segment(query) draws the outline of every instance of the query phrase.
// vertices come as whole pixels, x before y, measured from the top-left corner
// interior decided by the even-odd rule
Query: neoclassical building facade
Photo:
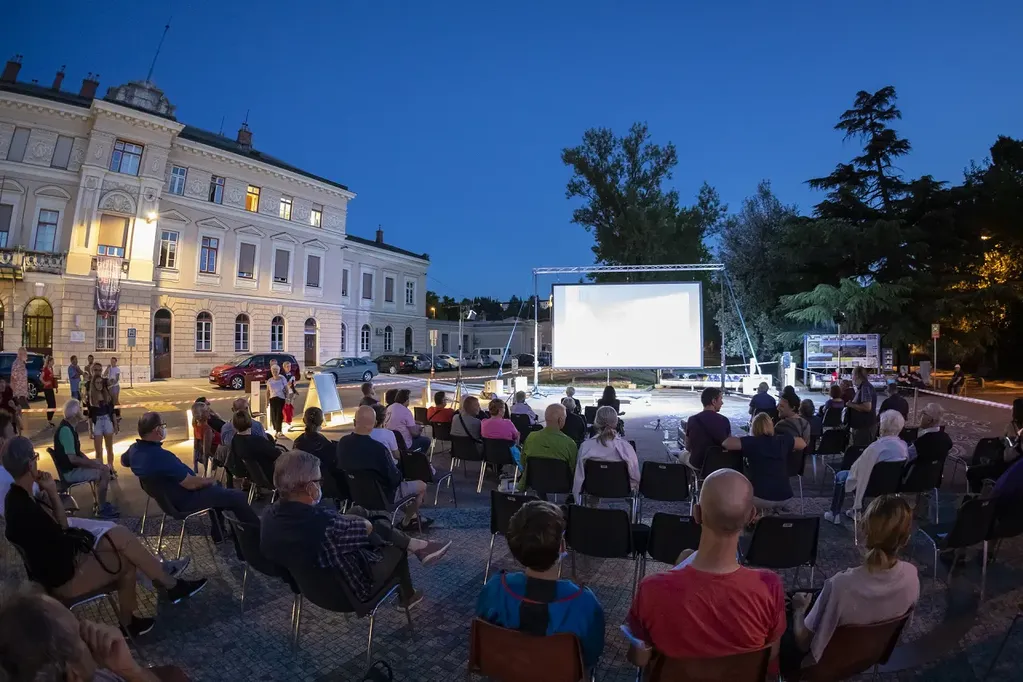
[[[379,229],[374,240],[347,235],[347,206],[356,195],[344,185],[299,169],[255,149],[245,124],[235,139],[178,123],[171,102],[150,82],[133,82],[97,95],[98,82],[87,77],[78,93],[63,90],[61,73],[50,87],[19,81],[20,62],[14,58],[0,76],[0,296],[3,351],[21,346],[54,356],[59,367],[66,367],[71,355],[93,355],[104,364],[114,355],[136,381],[167,377],[204,377],[212,367],[242,353],[269,351],[291,352],[305,367],[339,356],[374,356],[386,350],[416,350],[426,343],[425,284],[429,258],[385,243]]]

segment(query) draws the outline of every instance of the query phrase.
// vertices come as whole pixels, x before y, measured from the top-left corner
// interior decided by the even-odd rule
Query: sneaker
[[[190,557],[186,557],[176,560],[166,560],[162,561],[164,571],[171,577],[176,578],[180,575],[183,574],[190,564]]]
[[[400,599],[397,608],[400,610],[410,609],[415,607],[423,600],[424,596],[423,592],[417,589],[412,596],[407,602],[402,602]]]
[[[122,634],[129,639],[135,638],[146,634],[152,630],[155,624],[155,620],[150,618],[141,618],[133,615],[130,624],[126,626],[122,625],[120,627]]]
[[[842,524],[841,520],[841,516],[835,514],[830,511],[826,511],[824,515],[824,521],[832,523],[841,526]]]
[[[101,519],[109,519],[118,518],[120,514],[119,510],[113,505],[108,502],[101,506],[97,513],[97,517]]]
[[[205,587],[207,583],[207,579],[191,580],[185,580],[179,579],[174,587],[167,590],[167,594],[168,598],[172,604],[176,604],[195,595]]]
[[[846,510],[845,515],[850,519],[855,520],[856,518],[856,514],[854,510],[852,509],[848,509],[850,510]]]
[[[452,543],[450,540],[446,542],[428,542],[426,547],[413,553],[423,566],[428,566],[436,562],[444,556]]]

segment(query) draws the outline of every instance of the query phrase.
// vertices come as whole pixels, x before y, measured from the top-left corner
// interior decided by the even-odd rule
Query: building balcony
[[[32,272],[54,274],[60,275],[65,272],[67,254],[50,252],[30,251],[19,249],[0,249],[0,279],[19,281],[23,279],[25,272]]]
[[[129,271],[129,261],[125,259],[121,263],[121,270],[122,274],[127,275]],[[91,269],[94,273],[97,269],[98,265],[98,257],[93,256],[91,260]]]

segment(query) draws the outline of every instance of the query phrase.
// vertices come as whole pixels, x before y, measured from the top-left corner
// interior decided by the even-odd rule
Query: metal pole
[[[720,349],[721,371],[721,391],[723,395],[725,391],[726,367],[726,354],[725,345],[726,341],[725,334],[725,287],[724,272],[722,271],[719,276],[720,290],[720,324],[721,344]]]
[[[917,405],[919,396],[918,387],[914,387],[913,392],[914,392],[913,409],[913,423],[919,423],[918,416]]]
[[[539,382],[539,350],[540,346],[539,342],[538,319],[539,302],[538,295],[538,276],[534,273],[533,281],[534,287],[534,342],[533,346],[534,350],[533,357],[534,357],[533,370],[533,387],[535,393],[538,390]]]
[[[460,400],[460,393],[462,382],[462,366],[464,361],[463,356],[463,323],[462,319],[463,315],[463,307],[460,303],[458,307],[458,340],[459,354],[458,373],[456,383],[456,403]]]
[[[935,337],[933,340],[933,352],[932,357],[933,363],[932,373],[936,373],[937,369],[937,340]],[[932,381],[932,385],[937,387],[936,379]]]
[[[842,361],[842,336],[841,325],[840,323],[837,325],[838,329],[838,381],[841,386],[842,380],[842,369],[841,365]]]

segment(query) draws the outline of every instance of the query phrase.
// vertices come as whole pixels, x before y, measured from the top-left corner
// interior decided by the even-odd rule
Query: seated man
[[[761,382],[758,386],[756,394],[751,399],[749,405],[749,414],[754,415],[759,412],[769,411],[776,408],[776,402],[774,398],[769,392],[769,385],[765,382]]]
[[[742,567],[736,560],[739,537],[745,527],[754,520],[753,488],[740,472],[724,468],[706,477],[694,515],[702,527],[699,549],[674,570],[648,576],[641,582],[626,621],[627,626],[636,640],[630,647],[628,659],[637,666],[646,666],[655,651],[671,658],[714,658],[772,648],[772,659],[777,656],[779,641],[786,628],[785,596],[781,579],[773,572]]]
[[[959,363],[954,366],[954,373],[947,387],[947,394],[957,395],[961,393],[966,381],[966,376]]]
[[[84,418],[80,401],[71,398],[64,406],[64,417],[54,434],[53,447],[53,460],[61,479],[67,483],[96,482],[99,509],[98,516],[102,518],[114,518],[120,515],[118,511],[107,499],[108,489],[110,479],[110,470],[100,460],[87,457],[82,453],[79,436],[76,427]]]
[[[578,451],[578,447],[574,441],[562,431],[566,420],[567,413],[565,407],[557,403],[547,406],[545,413],[545,425],[543,429],[532,434],[523,444],[520,462],[524,472],[518,483],[519,490],[525,490],[528,470],[528,463],[529,459],[542,458],[558,459],[565,462],[571,475],[574,475]]]
[[[427,421],[433,423],[433,422],[442,423],[451,423],[454,415],[454,410],[447,406],[446,391],[437,391],[434,396],[434,405],[427,410]]]
[[[242,397],[233,401],[232,406],[232,419],[228,419],[221,428],[221,445],[229,447],[235,433],[235,429],[233,425],[233,415],[239,412],[244,412],[250,417],[252,435],[260,436],[266,438],[267,435],[263,426],[258,420],[252,419],[248,398]]]
[[[804,417],[799,414],[800,400],[793,394],[782,395],[777,405],[779,419],[774,426],[775,433],[779,435],[787,434],[795,438],[800,438],[806,443],[810,443],[811,431],[810,423]]]
[[[721,445],[730,435],[731,422],[719,412],[723,403],[721,388],[709,387],[702,391],[701,400],[704,409],[687,420],[685,428],[687,449],[683,453],[681,457],[682,462],[698,472],[702,469],[708,448]]]
[[[139,439],[131,446],[122,458],[122,465],[129,466],[136,477],[159,479],[171,502],[178,510],[188,513],[211,507],[218,521],[211,524],[214,541],[222,539],[221,530],[224,526],[219,513],[230,509],[241,521],[249,523],[257,522],[258,518],[247,502],[245,492],[222,487],[211,478],[199,477],[172,453],[163,447],[163,441],[166,437],[166,426],[160,414],[155,412],[147,412],[138,420]]]
[[[281,456],[276,463],[273,481],[281,498],[264,512],[261,527],[261,548],[267,558],[291,570],[296,566],[315,566],[339,571],[358,599],[365,601],[397,572],[401,579],[400,602],[405,608],[415,606],[422,598],[422,592],[413,589],[406,556],[411,551],[425,567],[442,558],[452,543],[430,542],[411,538],[393,529],[386,520],[369,521],[367,511],[355,506],[344,516],[332,508],[317,506],[322,496],[320,461],[308,452],[292,451]],[[363,405],[359,410],[371,409]]]
[[[482,453],[483,449],[482,433],[481,432],[482,422],[478,415],[480,414],[480,404],[478,398],[468,395],[463,401],[461,410],[456,413],[452,420],[451,434],[453,437],[472,438],[476,445],[478,453]]]
[[[405,518],[401,528],[410,529],[417,520],[421,530],[425,530],[432,522],[417,513],[425,498],[426,484],[421,481],[403,481],[391,454],[383,444],[373,439],[371,435],[376,423],[376,412],[372,407],[362,406],[357,409],[354,419],[354,432],[341,438],[337,445],[336,463],[338,468],[348,473],[369,472],[379,484],[386,500],[396,501],[409,495],[416,495],[416,503],[404,507]]]
[[[361,406],[365,405],[368,406],[372,406],[379,403],[375,395],[374,387],[371,382],[364,382],[360,388],[362,395],[362,397],[358,405]]]
[[[909,415],[909,405],[906,399],[896,390],[886,397],[879,409],[879,414],[889,410],[894,410],[900,413],[905,421],[908,421]]]
[[[566,411],[566,419],[561,429],[564,434],[568,436],[575,442],[577,446],[583,442],[586,438],[588,430],[587,426],[583,417],[575,411],[575,406],[579,403],[571,397],[564,397],[561,402]]]
[[[559,579],[561,555],[564,550],[565,519],[560,509],[549,502],[531,501],[522,506],[510,519],[507,541],[511,553],[525,572],[501,573],[492,577],[484,587],[477,600],[476,616],[491,623],[537,636],[544,636],[567,632],[578,636],[582,647],[584,663],[589,670],[596,666],[604,647],[604,613],[599,601],[589,588],[579,586],[570,579]]]
[[[530,426],[537,424],[538,418],[536,414],[526,402],[526,395],[524,391],[517,391],[514,396],[514,401],[509,414],[517,414],[526,415],[529,419]]]

